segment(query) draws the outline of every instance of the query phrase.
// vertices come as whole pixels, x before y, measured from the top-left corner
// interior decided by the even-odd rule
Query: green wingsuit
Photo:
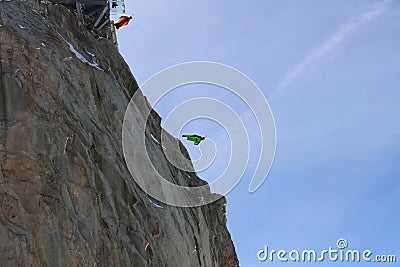
[[[186,135],[182,135],[182,137],[186,137],[187,140],[194,142],[194,145],[198,145],[199,143],[205,139],[206,138],[195,134],[184,134]]]

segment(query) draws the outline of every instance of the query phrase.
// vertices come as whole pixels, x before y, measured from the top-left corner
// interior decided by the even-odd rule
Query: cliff
[[[100,32],[90,31],[80,23],[75,13],[66,6],[29,0],[25,1],[0,1],[1,20],[0,25],[0,87],[0,266],[237,266],[238,262],[233,244],[226,226],[224,197],[209,205],[193,208],[181,208],[158,203],[147,196],[133,180],[124,160],[121,139],[123,117],[130,98],[136,90],[140,90],[128,67],[110,39],[111,34],[107,26]],[[204,184],[194,173],[185,173],[169,163],[159,147],[152,145],[150,157],[161,163],[169,180],[179,177],[181,183],[187,183],[192,186]],[[152,111],[148,125],[150,133],[159,139],[161,130],[159,116]],[[181,181],[188,175],[192,177],[190,182]]]

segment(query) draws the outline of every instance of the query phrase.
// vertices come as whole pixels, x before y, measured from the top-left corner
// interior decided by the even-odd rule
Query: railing
[[[125,5],[124,0],[110,0],[110,14],[114,15],[125,14]]]

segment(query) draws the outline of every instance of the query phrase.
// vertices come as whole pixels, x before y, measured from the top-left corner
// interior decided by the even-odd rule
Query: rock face
[[[226,226],[224,197],[210,205],[194,208],[181,208],[165,205],[149,198],[134,182],[125,164],[121,144],[121,132],[124,113],[130,98],[138,86],[128,67],[108,37],[111,33],[106,29],[100,34],[86,30],[79,22],[75,14],[65,6],[29,0],[23,1],[0,1],[1,20],[0,25],[1,55],[0,96],[0,266],[237,266],[238,262],[233,244]],[[172,166],[157,146],[150,143],[153,147],[149,152],[151,157],[160,162],[171,180],[176,179],[193,186],[205,183],[191,172],[190,183],[183,180],[188,174]],[[157,138],[161,135],[160,119],[154,111],[149,120],[149,131]]]

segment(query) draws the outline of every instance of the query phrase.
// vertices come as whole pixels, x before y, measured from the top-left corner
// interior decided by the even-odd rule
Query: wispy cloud
[[[346,23],[340,26],[332,35],[315,50],[306,56],[303,61],[302,61],[289,70],[285,77],[282,79],[273,95],[275,96],[279,96],[283,94],[285,89],[303,73],[312,62],[328,53],[334,49],[339,43],[356,29],[371,20],[385,12],[386,8],[395,0],[385,0],[380,2],[376,5],[370,10],[366,12],[359,16],[353,18]]]

